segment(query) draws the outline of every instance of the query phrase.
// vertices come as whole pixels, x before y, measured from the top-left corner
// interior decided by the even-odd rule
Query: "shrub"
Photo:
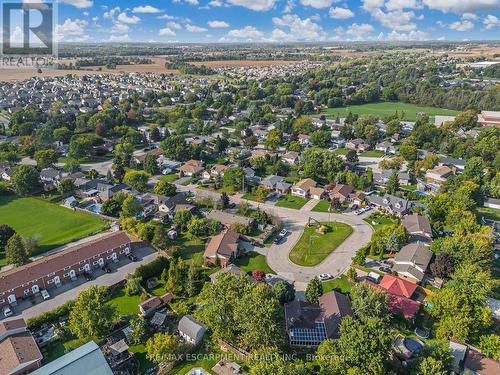
[[[69,316],[69,314],[74,305],[74,301],[69,301],[64,304],[60,306],[55,309],[41,314],[35,317],[31,318],[27,320],[27,324],[30,330],[35,330],[40,328],[43,324],[50,323],[54,323],[58,322],[61,318]]]
[[[167,258],[160,256],[148,264],[139,266],[135,271],[134,276],[144,279],[148,279],[152,277],[159,277],[164,269],[168,269],[169,262]]]

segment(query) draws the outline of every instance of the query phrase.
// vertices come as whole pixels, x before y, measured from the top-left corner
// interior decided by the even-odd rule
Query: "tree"
[[[144,163],[143,167],[144,171],[151,175],[155,175],[158,174],[160,169],[158,164],[156,155],[152,154],[147,154]]]
[[[372,318],[377,318],[385,320],[388,320],[389,315],[388,306],[388,299],[387,294],[374,289],[365,283],[359,284],[354,287],[351,294],[352,307],[357,318],[362,322],[366,322]]]
[[[101,214],[114,217],[118,217],[121,211],[122,205],[122,203],[115,199],[113,199],[114,197],[110,199],[109,199],[102,204],[100,212]]]
[[[193,238],[206,236],[208,228],[207,226],[208,224],[208,219],[204,217],[202,218],[192,218],[187,227],[187,230],[191,237],[193,237]]]
[[[185,284],[185,280],[187,275],[186,273],[187,269],[185,264],[181,257],[178,259],[172,259],[169,265],[168,273],[168,277],[166,285],[166,289],[170,292],[174,294],[179,294],[183,292]]]
[[[136,315],[134,315],[130,321],[129,326],[131,329],[130,333],[130,337],[133,343],[135,344],[139,344],[143,342],[147,336],[148,330],[147,322],[141,317]]]
[[[307,285],[305,293],[306,299],[309,303],[313,304],[317,304],[319,303],[319,299],[323,293],[323,286],[321,282],[318,277],[314,277]]]
[[[179,209],[181,210],[177,210],[175,214],[173,219],[173,223],[180,229],[178,230],[184,231],[186,230],[190,221],[191,221],[192,215],[188,210],[184,209]]]
[[[313,145],[317,147],[323,148],[327,148],[329,146],[331,139],[331,131],[327,130],[317,130],[313,132],[312,132],[310,136],[310,140]]]
[[[229,168],[225,170],[224,175],[222,178],[222,181],[225,187],[232,190],[233,191],[237,191],[241,190],[243,182],[244,176],[243,169],[241,168]]]
[[[254,135],[250,135],[252,136],[245,137],[243,140],[243,145],[248,149],[252,149],[258,145],[258,138]]]
[[[430,265],[430,269],[433,275],[440,278],[444,279],[448,279],[454,271],[454,260],[447,252],[443,252],[436,255],[434,262]]]
[[[453,122],[453,127],[468,130],[472,129],[477,126],[477,114],[475,110],[468,110],[458,114]]]
[[[283,132],[279,129],[276,128],[269,131],[266,138],[264,142],[264,145],[268,148],[274,150],[278,149],[282,142],[283,138]]]
[[[252,277],[255,281],[259,282],[263,282],[265,280],[265,276],[266,276],[264,271],[257,269],[253,271],[252,272]]]
[[[6,224],[1,224],[0,227],[0,251],[4,251],[8,241],[16,232],[13,228]]]
[[[222,209],[226,208],[229,204],[230,200],[229,197],[226,192],[222,192],[220,199],[221,201],[221,205]]]
[[[140,192],[143,192],[147,190],[147,184],[150,177],[151,176],[147,173],[143,171],[137,171],[129,170],[131,171],[127,171],[124,177],[124,181],[128,184],[133,188]]]
[[[162,137],[158,127],[154,126],[150,131],[150,138],[153,142],[157,142],[161,141]]]
[[[141,277],[135,277],[131,274],[128,274],[126,278],[126,282],[124,290],[126,295],[129,296],[137,295],[141,293],[143,289],[141,285],[142,279]]]
[[[284,280],[278,280],[274,285],[272,289],[273,294],[278,301],[282,304],[293,301],[295,297],[295,290],[294,286],[290,283]]]
[[[264,348],[259,349],[252,353],[249,374],[252,375],[306,375],[310,373],[301,361],[288,361],[284,355],[275,347]]]
[[[108,297],[108,289],[103,286],[99,287],[94,284],[87,289],[80,292],[69,315],[69,327],[72,333],[79,338],[88,340],[92,339],[97,340],[103,338],[111,329],[116,310],[114,306],[106,302]]]
[[[58,159],[58,156],[55,150],[51,149],[46,149],[48,150],[40,150],[35,152],[34,158],[37,163],[38,168],[42,169],[45,168],[49,167],[56,163]]]
[[[8,264],[12,264],[16,266],[20,266],[25,264],[29,262],[29,258],[27,250],[24,242],[22,238],[19,234],[16,233],[11,236],[7,242],[5,247],[6,259]]]
[[[401,145],[399,149],[400,155],[407,161],[411,164],[415,162],[418,158],[418,148],[410,141],[409,140],[405,140]]]
[[[268,194],[268,190],[264,186],[260,185],[254,189],[253,193],[255,197],[255,199],[259,202],[264,202],[267,200]]]
[[[113,172],[113,176],[115,180],[121,183],[123,180],[126,172],[121,162],[117,164],[116,164]]]
[[[75,188],[75,186],[72,179],[68,178],[63,178],[60,182],[58,186],[58,191],[63,195],[68,195],[74,192]]]
[[[354,150],[349,150],[346,154],[346,161],[349,163],[354,164],[358,163],[359,159],[359,158],[356,151]]]
[[[75,173],[79,171],[80,169],[80,164],[78,160],[73,158],[68,158],[64,166],[64,170],[69,173]]]
[[[124,200],[121,206],[121,211],[123,216],[126,217],[135,217],[139,214],[141,210],[141,206],[140,205],[136,200],[134,195],[130,194],[128,194]]]
[[[496,334],[490,334],[488,335],[481,336],[480,340],[479,347],[483,353],[487,355],[488,357],[496,360],[500,360],[500,336]]]
[[[179,360],[185,349],[185,345],[181,342],[180,337],[166,333],[157,333],[146,342],[146,350],[148,359],[157,364],[163,363],[168,366],[172,366],[177,360]]]
[[[15,170],[12,176],[11,182],[14,191],[19,195],[26,196],[38,190],[39,186],[39,174],[37,170],[32,166],[28,165],[19,165]]]
[[[166,177],[161,177],[155,185],[154,188],[154,192],[159,195],[168,196],[172,196],[176,194],[176,187],[174,184],[170,183]]]
[[[394,195],[399,189],[400,188],[399,183],[398,172],[396,171],[394,171],[390,176],[387,182],[386,186],[387,190],[389,193]]]

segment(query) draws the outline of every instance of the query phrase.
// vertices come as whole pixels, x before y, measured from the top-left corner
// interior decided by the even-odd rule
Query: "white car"
[[[325,281],[333,278],[334,277],[330,274],[326,273],[327,274],[321,274],[320,273],[319,278],[321,281]]]
[[[288,234],[288,231],[286,229],[282,229],[279,233],[279,236],[284,237]]]
[[[44,301],[45,300],[50,299],[50,294],[46,291],[48,290],[43,289],[42,291],[41,289],[41,295]]]
[[[5,317],[8,317],[13,315],[13,313],[11,309],[9,309],[11,308],[7,306],[3,308],[3,313]]]

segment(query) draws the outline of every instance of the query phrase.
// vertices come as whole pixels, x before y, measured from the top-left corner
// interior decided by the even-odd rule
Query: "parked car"
[[[327,273],[323,274],[321,274],[320,273],[319,278],[321,281],[325,281],[333,278],[333,276],[331,274]]]
[[[135,256],[135,255],[131,253],[127,255],[127,258],[132,261],[135,262],[138,260],[137,256]]]
[[[279,232],[279,236],[283,237],[287,236],[288,232],[286,228],[285,230],[284,228]]]
[[[43,289],[42,291],[41,289],[41,295],[43,299],[43,300],[47,300],[50,299],[50,294],[46,291],[48,290]]]
[[[91,281],[93,278],[91,273],[87,272],[86,273],[85,271],[84,276],[86,280],[87,281]]]
[[[379,270],[382,272],[386,273],[390,273],[392,272],[391,268],[387,267],[379,267]]]
[[[111,269],[106,265],[105,264],[102,268],[102,270],[106,273],[111,273]]]
[[[285,238],[279,235],[275,237],[273,241],[274,244],[280,244],[284,239]]]
[[[229,209],[232,209],[236,208],[236,204],[234,203],[230,203],[228,206]]]
[[[12,316],[13,314],[13,313],[9,306],[5,306],[3,309],[3,315],[6,317]]]
[[[262,248],[265,246],[262,243],[254,240],[254,241],[251,242],[251,243],[253,246]]]

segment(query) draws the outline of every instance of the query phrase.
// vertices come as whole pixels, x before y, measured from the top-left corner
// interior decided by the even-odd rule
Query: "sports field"
[[[51,249],[102,231],[107,228],[107,222],[94,216],[64,208],[56,204],[47,202],[43,200],[35,198],[22,198],[14,196],[4,196],[0,198],[0,223],[4,223],[9,225],[15,229],[20,235],[27,238],[31,238],[35,237],[38,241],[38,246],[33,255],[40,254]]]
[[[408,121],[416,121],[418,113],[425,113],[431,117],[438,115],[447,115],[452,116],[458,114],[458,111],[438,108],[434,107],[420,106],[412,104],[399,102],[381,102],[377,103],[372,103],[360,105],[356,105],[339,108],[328,108],[322,112],[329,117],[335,117],[338,115],[341,117],[345,117],[350,110],[354,114],[364,115],[362,114],[373,115],[382,118],[398,111],[398,113],[404,112],[404,119]]]

